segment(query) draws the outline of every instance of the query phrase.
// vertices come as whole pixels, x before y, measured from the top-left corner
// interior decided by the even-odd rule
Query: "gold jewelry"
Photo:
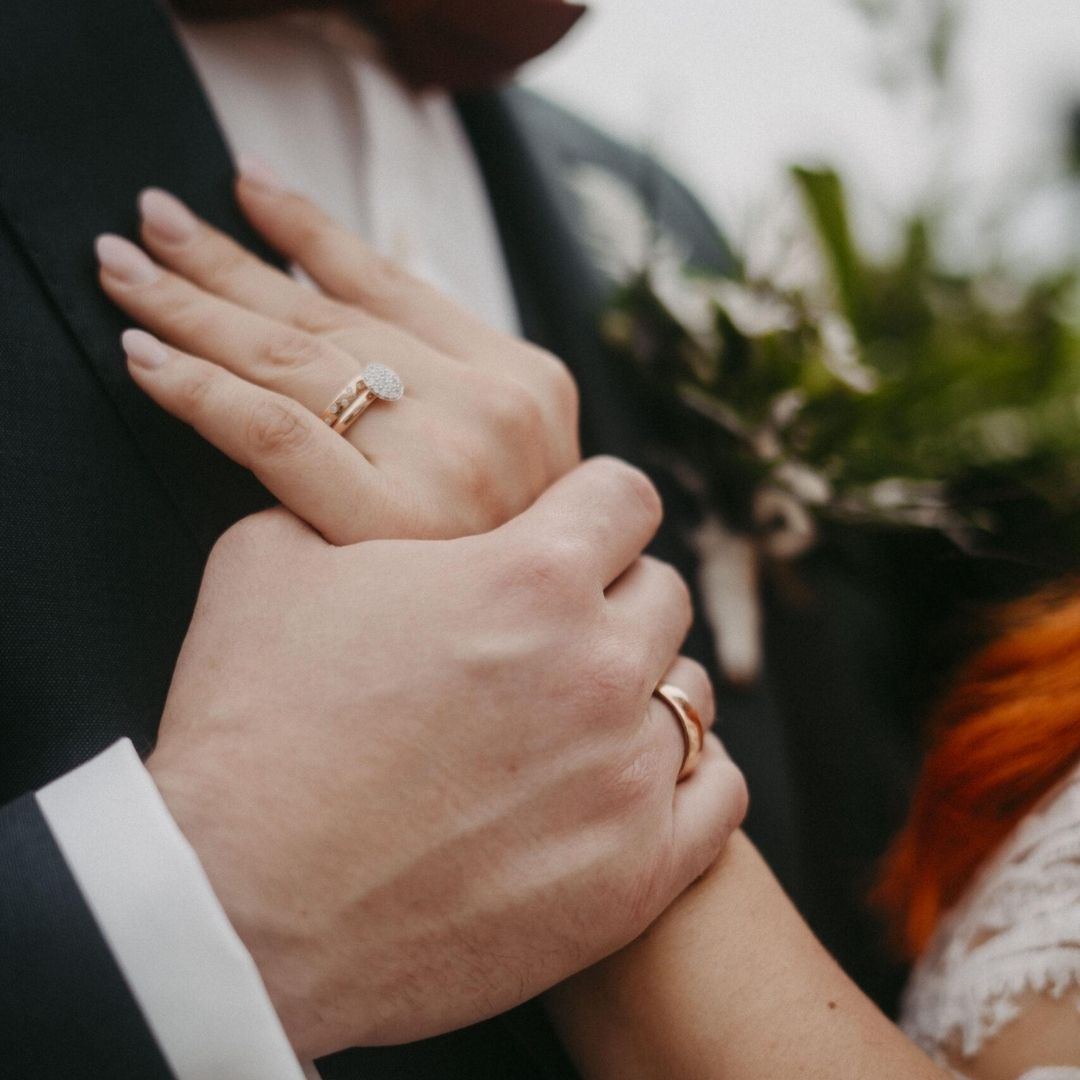
[[[684,759],[677,778],[678,783],[692,775],[698,764],[704,748],[705,729],[699,713],[682,690],[671,684],[664,683],[657,686],[653,694],[662,701],[674,715],[680,726],[684,742]]]
[[[321,415],[321,419],[337,433],[344,434],[376,400],[397,401],[404,395],[404,386],[396,372],[382,364],[371,363],[338,393]]]

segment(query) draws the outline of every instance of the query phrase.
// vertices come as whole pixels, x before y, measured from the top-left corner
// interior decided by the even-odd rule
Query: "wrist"
[[[666,910],[638,939],[616,954],[549,991],[543,1000],[556,1029],[582,1074],[591,1077],[617,1077],[621,1080],[650,1080],[658,1076],[691,1074],[693,1067],[683,1068],[683,1054],[694,1060],[686,1013],[687,997],[700,992],[707,998],[712,991],[697,987],[704,959],[709,955],[709,946],[725,934],[725,916],[718,911],[720,894],[729,895],[735,905],[746,903],[742,894],[756,856],[748,839],[737,829],[717,861]]]
[[[123,740],[36,793],[37,802],[105,945],[155,1041],[178,1075],[236,1075],[239,1062],[248,1061],[247,1071],[276,1080],[299,1080],[295,1057],[257,969],[229,919],[197,853],[154,780],[128,740]]]
[[[280,976],[274,951],[268,947],[265,927],[267,920],[262,898],[267,894],[255,884],[254,868],[235,827],[226,817],[225,806],[219,793],[223,789],[215,779],[218,767],[168,748],[159,748],[144,762],[172,818],[191,846],[226,917],[253,961],[294,1051],[301,1060],[309,1060],[307,1033],[297,1017],[297,1011],[285,989],[287,982]],[[242,795],[235,789],[232,793],[234,800]]]
[[[225,914],[254,963],[296,1056],[306,1062],[365,1041],[362,1017],[350,1012],[348,1032],[343,1031],[331,995],[318,958],[326,952],[325,937],[317,923],[319,915],[304,902],[305,881],[318,870],[281,850],[280,837],[285,829],[274,821],[282,806],[264,805],[257,789],[243,781],[243,771],[230,766],[221,753],[212,762],[158,749],[145,763],[171,815],[195,852]]]

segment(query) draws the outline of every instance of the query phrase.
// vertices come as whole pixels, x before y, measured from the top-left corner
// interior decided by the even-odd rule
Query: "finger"
[[[394,328],[370,319],[371,326],[342,331],[339,345],[211,295],[185,279],[158,266],[137,246],[117,236],[102,236],[96,246],[102,268],[100,278],[104,290],[117,305],[157,335],[184,352],[213,361],[249,381],[293,398],[318,415],[360,371],[364,360],[376,359],[398,370],[408,389],[407,396],[395,404],[392,417],[377,409],[349,431],[347,440],[373,460],[398,459],[406,450],[400,439],[402,413],[408,413],[418,430],[423,426],[419,417],[426,394],[437,400],[440,413],[453,406],[462,417],[470,414],[468,379],[481,378]]]
[[[352,306],[338,302],[296,281],[287,274],[258,258],[232,239],[199,218],[177,198],[161,189],[149,188],[140,193],[138,200],[141,222],[141,237],[147,248],[159,262],[208,292],[241,306],[314,334],[338,331],[360,324],[366,317]]]
[[[354,356],[376,359],[400,369],[404,376],[419,366],[440,385],[429,387],[443,400],[454,395],[456,384],[464,375],[461,365],[398,326],[312,290],[259,259],[224,234],[207,224],[167,191],[150,188],[140,193],[141,235],[146,247],[162,265],[208,294],[280,323],[285,323],[311,335],[326,336]],[[198,355],[210,356],[207,344],[200,340],[177,343]],[[262,382],[257,371],[245,370],[239,373]],[[341,230],[348,240],[356,240],[347,231]],[[153,328],[169,337],[165,328]],[[292,387],[280,387],[295,396]]]
[[[607,589],[638,557],[656,533],[663,515],[660,499],[655,487],[642,472],[613,457],[598,457],[589,460],[559,479],[531,507],[499,529],[511,533],[518,551],[537,552],[538,561],[551,558],[552,552],[567,554],[565,562],[581,574],[581,585]]]
[[[265,166],[254,173],[242,174],[237,183],[237,199],[251,222],[276,249],[305,270],[328,294],[406,331],[411,340],[422,342],[436,352],[489,373],[497,373],[517,380],[535,395],[552,432],[577,430],[578,389],[565,364],[544,350],[497,331],[428,284],[412,276],[378,254],[302,196],[287,192],[267,177]],[[574,438],[557,440],[556,475],[566,471],[576,463],[580,453]]]
[[[407,330],[436,349],[464,361],[495,365],[505,372],[508,357],[518,344],[453,302],[448,297],[379,254],[303,196],[283,189],[263,169],[242,162],[237,187],[238,201],[249,220],[274,248],[300,267],[330,296],[357,306]]]
[[[290,396],[313,411],[323,409],[335,393],[360,371],[359,361],[332,343],[211,295],[181,277],[157,266],[139,247],[120,237],[108,235],[99,237],[96,248],[101,267],[100,282],[107,295],[132,318],[180,350],[211,361],[252,382]]]
[[[743,775],[727,755],[717,738],[709,732],[697,770],[682,783],[676,786],[672,821],[674,879],[671,897],[679,894],[706,871],[719,855],[733,832],[745,820],[748,804],[748,793]]]
[[[607,590],[608,610],[630,632],[621,634],[621,639],[633,641],[639,650],[636,662],[650,687],[668,679],[669,670],[690,628],[693,618],[693,608],[689,589],[679,574],[669,565],[648,556],[642,556]],[[684,675],[685,680],[694,682],[696,690],[700,690],[700,677]],[[694,666],[692,660],[679,661],[680,670]],[[690,694],[680,681],[675,684]]]
[[[137,384],[168,412],[187,423],[230,458],[250,470],[291,511],[335,544],[351,544],[372,535],[372,521],[379,521],[381,535],[388,513],[382,477],[355,448],[293,400],[253,385],[214,364],[172,348],[141,330],[129,330],[122,336],[130,370]]]

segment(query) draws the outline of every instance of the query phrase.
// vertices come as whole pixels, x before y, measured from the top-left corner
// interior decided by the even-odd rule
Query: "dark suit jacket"
[[[231,200],[232,166],[209,107],[166,21],[152,0],[3,0],[0,11],[0,808],[0,1070],[21,1077],[159,1077],[169,1073],[29,793],[124,736],[148,753],[210,546],[227,525],[271,502],[257,482],[143,397],[126,373],[117,339],[124,322],[96,288],[91,242],[103,230],[134,233],[136,192],[152,183],[173,190],[211,221],[260,250]],[[825,558],[807,571],[818,584],[803,607],[770,610],[769,672],[752,691],[721,693],[722,734],[749,776],[753,799],[749,830],[828,942],[872,989],[886,990],[870,924],[858,913],[857,892],[903,802],[911,749],[895,694],[893,631],[867,578]],[[686,241],[696,263],[722,269],[732,263],[724,242],[694,199],[657,166],[531,95],[512,89],[462,100],[459,108],[489,188],[526,333],[567,360],[582,386],[584,447],[641,462],[643,445],[661,434],[596,332],[606,288],[581,239],[580,212],[564,181],[569,166],[588,162],[607,168],[642,191],[666,226]],[[534,1005],[509,1016],[412,1047],[350,1052],[324,1064],[328,1076],[386,1078],[571,1077],[573,1073]],[[669,519],[654,551],[694,577],[679,494],[668,486]],[[687,650],[711,663],[710,633],[700,619]]]

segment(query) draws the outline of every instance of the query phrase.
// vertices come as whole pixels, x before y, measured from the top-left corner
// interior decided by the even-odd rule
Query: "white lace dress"
[[[1080,1044],[1080,767],[1031,812],[976,877],[963,899],[943,920],[929,948],[915,968],[906,993],[902,1021],[903,1030],[938,1062],[962,1078],[964,1065],[994,1045],[992,1041],[1034,1004],[1054,1003],[1056,1024],[1076,1025],[1076,1042]],[[1080,1066],[1052,1060],[1058,1053],[1043,1050],[1037,1036],[1025,1042],[1021,1055],[1027,1069],[1016,1075],[1018,1080],[1080,1080]],[[1080,1061],[1070,1053],[1066,1060]]]

